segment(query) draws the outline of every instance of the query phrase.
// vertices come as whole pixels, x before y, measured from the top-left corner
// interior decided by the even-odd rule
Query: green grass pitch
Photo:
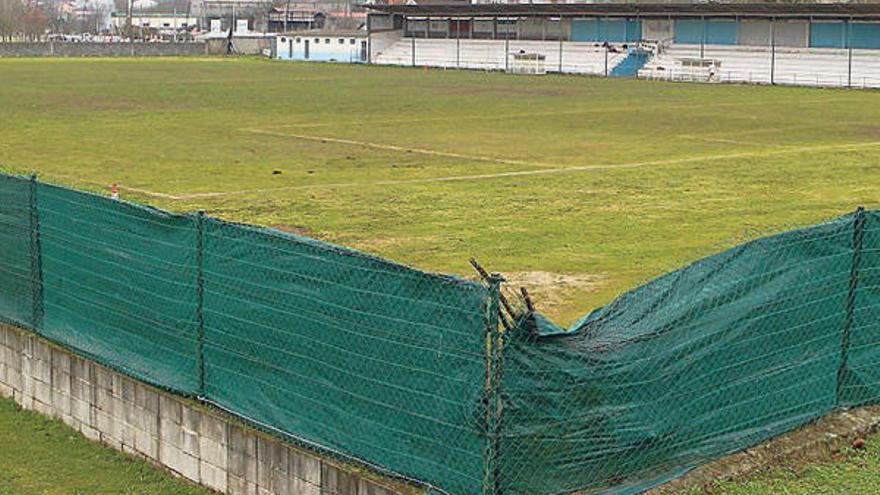
[[[45,180],[107,192],[110,182],[120,183],[124,197],[175,210],[203,209],[219,217],[292,229],[434,271],[471,275],[469,256],[531,288],[540,309],[566,323],[626,289],[698,257],[761,234],[813,223],[880,200],[880,97],[877,92],[750,86],[682,84],[561,76],[523,77],[493,73],[219,59],[0,60],[0,168],[40,174]]]
[[[120,453],[87,440],[58,419],[50,419],[31,411],[23,411],[11,400],[0,396],[0,483],[0,495],[209,495],[217,493],[168,475],[142,459]]]
[[[426,269],[470,275],[469,256],[531,288],[540,309],[565,323],[642,281],[706,254],[766,233],[816,222],[848,211],[860,204],[872,207],[880,203],[880,96],[878,92],[720,85],[697,85],[555,76],[519,77],[488,73],[219,59],[0,60],[0,169],[38,173],[46,180],[107,193],[110,182],[121,184],[123,197],[175,210],[203,209],[222,218],[270,225],[349,245]],[[17,448],[0,448],[0,494],[137,493],[202,493],[159,476],[142,464],[95,447],[58,423],[15,410],[8,401],[0,401],[0,444]],[[878,485],[876,436],[867,454],[847,454],[841,463],[780,471],[739,484],[721,486],[718,493],[868,493]]]

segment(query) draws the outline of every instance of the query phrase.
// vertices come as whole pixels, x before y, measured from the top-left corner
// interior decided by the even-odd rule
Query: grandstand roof
[[[766,3],[636,3],[622,4],[604,3],[582,4],[549,4],[518,4],[384,5],[370,5],[366,7],[377,13],[399,14],[412,17],[486,17],[505,16],[528,17],[561,16],[604,16],[677,17],[696,16],[719,17],[785,17],[880,18],[880,3],[808,3],[788,4]]]

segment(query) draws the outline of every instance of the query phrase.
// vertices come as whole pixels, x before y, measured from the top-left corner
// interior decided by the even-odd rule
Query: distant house
[[[282,7],[273,7],[268,14],[268,31],[277,32],[319,29],[323,29],[327,15],[323,12],[315,9],[298,7],[291,6],[289,9],[283,5]]]
[[[192,0],[192,6],[193,14],[198,17],[204,30],[219,31],[227,32],[232,29],[238,32],[242,31],[242,24],[246,22],[247,28],[244,30],[262,32],[266,31],[265,23],[268,10],[273,2],[268,0]]]
[[[132,27],[137,28],[144,28],[160,30],[187,30],[197,26],[197,18],[184,12],[180,13],[165,13],[133,12],[131,22]],[[123,30],[128,24],[128,15],[124,12],[115,12],[111,14],[111,20],[112,26],[118,30]]]
[[[172,34],[178,31],[188,31],[199,26],[197,17],[190,12],[189,0],[137,0],[131,4],[131,26],[136,29],[147,29],[166,34]],[[128,11],[115,11],[111,15],[111,25],[119,32],[123,31],[128,24],[129,20]]]

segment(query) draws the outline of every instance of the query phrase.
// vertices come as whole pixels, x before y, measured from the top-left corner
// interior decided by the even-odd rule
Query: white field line
[[[763,102],[721,102],[699,105],[688,103],[665,105],[637,105],[578,109],[572,110],[537,112],[529,112],[506,114],[488,114],[445,117],[400,118],[363,120],[344,122],[337,121],[331,122],[308,122],[289,124],[278,124],[273,127],[278,129],[291,128],[304,128],[357,126],[391,124],[439,122],[457,122],[467,120],[500,120],[518,118],[530,118],[546,116],[550,117],[555,116],[602,113],[616,113],[634,111],[716,108],[752,106],[766,106],[784,104],[792,104],[801,105],[805,104],[850,101],[856,101],[852,99],[830,98],[808,100]]]
[[[584,171],[637,168],[646,166],[669,165],[741,158],[764,157],[824,151],[850,151],[880,146],[880,141],[856,143],[793,147],[782,149],[699,156],[673,159],[647,161],[602,165],[587,165],[494,173],[397,180],[393,179],[367,182],[330,183],[255,189],[250,189],[222,192],[214,192],[173,195],[142,190],[134,190],[146,195],[175,200],[185,200],[229,196],[233,195],[319,188],[331,188],[419,184],[443,182],[467,181],[502,178],[536,176]]]
[[[245,132],[281,137],[286,137],[304,140],[322,142],[327,142],[401,152],[456,158],[513,165],[527,165],[554,168],[557,165],[536,162],[483,156],[433,150],[421,148],[414,148],[367,141],[361,141],[339,138],[306,135],[280,132],[258,129],[240,129]]]
[[[179,200],[186,198],[182,196],[158,192],[137,188],[118,185],[117,187],[120,189],[143,194],[148,196],[172,200]]]
[[[753,146],[787,148],[791,148],[796,146],[768,143],[764,143],[758,142],[737,140],[721,138],[716,138],[684,134],[676,136],[683,139],[695,140],[713,143],[718,143],[751,146]]]
[[[64,179],[74,184],[74,186],[77,184],[91,186],[102,187],[109,191],[111,185],[110,183],[104,184],[86,180],[70,175],[64,174],[52,173],[49,177]],[[148,196],[172,200],[177,200],[181,199],[180,196],[171,194],[125,186],[121,185],[117,185],[119,189],[143,194]]]

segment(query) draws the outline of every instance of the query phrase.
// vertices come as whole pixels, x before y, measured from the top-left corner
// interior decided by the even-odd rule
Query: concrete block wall
[[[105,57],[128,56],[200,56],[208,54],[208,48],[205,42],[156,43],[139,43],[67,42],[15,42],[11,43],[0,43],[0,57],[45,57],[49,56],[64,57]]]
[[[0,323],[0,395],[11,398],[21,406],[61,420],[88,438],[151,461],[185,478],[220,492],[232,495],[418,495],[424,490],[306,450],[259,431],[220,411],[148,385],[80,357],[28,331]]]

